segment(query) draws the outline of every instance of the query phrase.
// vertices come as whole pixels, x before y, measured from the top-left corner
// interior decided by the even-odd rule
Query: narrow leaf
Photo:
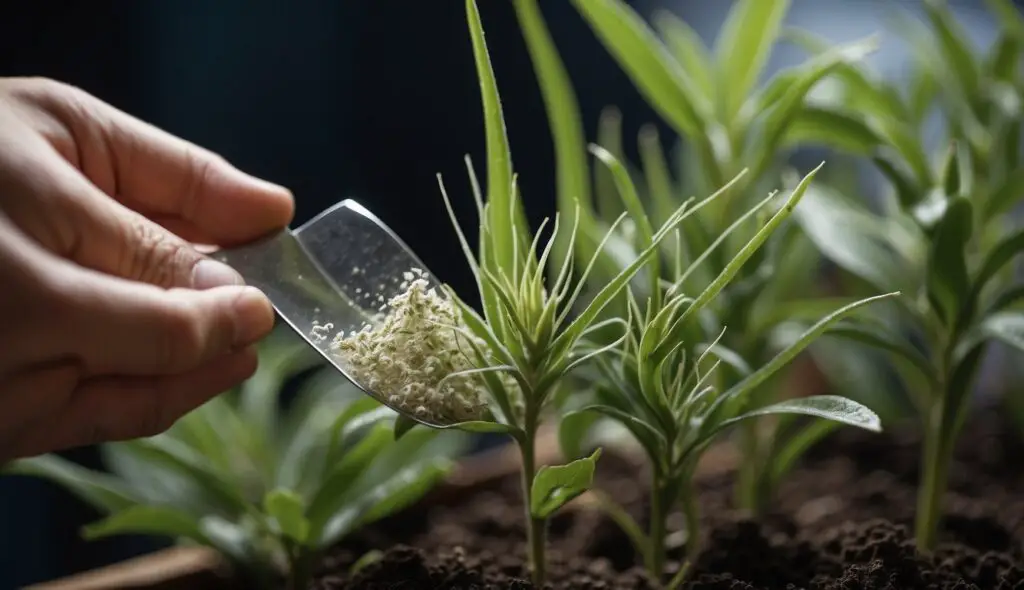
[[[717,59],[717,70],[721,78],[722,93],[719,98],[724,108],[724,120],[730,121],[739,110],[757,84],[779,35],[780,28],[790,5],[790,0],[738,0],[733,5],[719,33],[715,46],[715,55]]]
[[[100,521],[86,525],[81,532],[86,540],[95,540],[116,535],[157,535],[175,538],[186,538],[202,544],[210,544],[209,540],[200,529],[199,522],[195,516],[177,509],[165,506],[136,505],[116,512]]]
[[[697,96],[687,75],[641,17],[621,0],[573,0],[573,4],[586,20],[609,51],[633,81],[637,88],[657,111],[681,134],[692,137],[701,133],[710,108]]]
[[[10,475],[23,475],[43,478],[63,486],[76,496],[103,513],[117,512],[129,508],[140,501],[134,491],[124,486],[122,482],[112,476],[87,469],[53,454],[48,454],[35,457],[16,460],[3,467],[2,473]]]
[[[972,231],[972,209],[971,202],[962,197],[953,198],[937,228],[929,257],[927,278],[928,296],[940,318],[947,323],[954,322],[969,294],[970,284],[965,257],[966,247]]]

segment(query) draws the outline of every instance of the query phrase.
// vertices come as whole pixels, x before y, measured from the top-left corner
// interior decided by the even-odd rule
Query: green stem
[[[759,497],[760,486],[760,457],[758,456],[759,444],[757,428],[757,420],[748,420],[738,425],[739,435],[739,440],[742,458],[738,469],[736,487],[736,500],[738,508],[748,511],[756,517],[760,512],[762,504]]]
[[[659,469],[655,469],[652,478],[652,483],[649,530],[649,554],[647,558],[647,568],[653,578],[657,580],[661,579],[664,573],[666,553],[667,519],[668,506],[666,500],[666,483]]]
[[[687,477],[681,497],[681,502],[687,534],[685,559],[679,570],[666,587],[666,590],[674,590],[679,589],[695,565],[702,549],[699,521],[699,513],[696,495],[691,478]]]
[[[525,436],[518,440],[522,461],[521,473],[525,518],[527,529],[528,556],[532,582],[538,588],[543,587],[546,577],[545,542],[546,530],[546,519],[534,517],[531,510],[532,500],[532,487],[536,472],[535,439],[537,420],[535,413],[528,408],[524,428]]]
[[[915,530],[916,543],[919,551],[930,552],[936,548],[943,506],[943,500],[947,485],[948,468],[951,458],[952,446],[946,438],[950,433],[945,432],[943,419],[945,400],[943,395],[931,410],[925,434],[921,468],[922,474],[919,490]]]

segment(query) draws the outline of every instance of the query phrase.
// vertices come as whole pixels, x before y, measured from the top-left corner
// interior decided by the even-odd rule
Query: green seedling
[[[837,125],[838,115],[813,107],[812,92],[821,80],[857,62],[876,48],[874,37],[833,48],[760,84],[764,68],[777,39],[790,2],[775,0],[742,0],[735,2],[713,48],[709,48],[686,23],[666,12],[657,13],[653,29],[621,0],[577,0],[574,5],[648,101],[682,140],[679,179],[675,180],[655,126],[643,126],[638,139],[640,167],[624,163],[619,115],[608,110],[600,125],[599,142],[626,172],[622,176],[600,162],[591,175],[576,98],[535,0],[514,1],[545,100],[557,157],[559,211],[563,217],[578,213],[583,236],[600,235],[622,211],[629,210],[630,223],[620,225],[609,241],[609,254],[599,257],[592,280],[594,286],[615,275],[637,250],[642,232],[630,203],[619,199],[624,177],[636,185],[637,200],[646,204],[652,223],[662,223],[689,194],[702,194],[743,170],[749,171],[720,198],[680,224],[682,242],[663,241],[660,259],[681,258],[679,275],[670,264],[652,265],[636,295],[639,301],[660,297],[661,290],[681,280],[683,292],[697,292],[710,283],[749,242],[766,218],[763,210],[742,222],[740,212],[752,211],[783,175],[786,153],[802,145],[817,143]],[[812,322],[830,310],[855,300],[823,297],[815,275],[821,257],[793,224],[783,224],[750,258],[701,314],[711,323],[729,327],[720,341],[747,367],[768,363],[787,344],[793,322]],[[792,465],[802,451],[835,428],[826,420],[795,425],[753,419],[739,427],[739,443],[744,456],[736,488],[739,505],[758,513],[772,497],[784,470],[778,465]],[[787,397],[781,373],[747,397],[752,408]],[[716,374],[716,387],[726,390],[744,378],[743,372],[728,366]],[[577,256],[584,260],[593,254],[594,240],[583,238],[576,242]],[[609,305],[608,316],[627,314],[625,296]],[[872,405],[885,407],[884,400],[871,399]]]
[[[778,203],[766,221],[708,285],[694,294],[684,293],[682,279],[665,288],[663,293],[641,305],[632,290],[628,293],[630,314],[623,345],[612,355],[597,357],[591,385],[596,394],[595,403],[565,415],[560,434],[566,452],[577,456],[582,450],[580,443],[595,414],[615,419],[631,432],[646,454],[652,469],[649,528],[646,532],[609,498],[599,495],[601,503],[630,536],[652,576],[662,580],[666,575],[667,526],[669,513],[681,504],[686,526],[686,553],[683,564],[667,583],[668,588],[679,588],[700,552],[699,512],[691,480],[701,455],[715,437],[733,425],[763,416],[806,416],[877,431],[881,428],[878,416],[860,403],[838,396],[809,396],[768,404],[750,404],[750,394],[800,354],[818,336],[838,326],[860,308],[896,293],[857,300],[826,314],[768,362],[755,369],[748,368],[736,353],[721,343],[728,327],[715,325],[709,333],[707,318],[700,318],[747,261],[792,212],[808,190],[816,170],[806,176],[784,200],[771,196],[741,217],[746,219]],[[743,377],[723,391],[715,374],[727,367],[740,371]],[[620,176],[626,200],[633,189],[620,166],[608,153],[598,153]],[[641,209],[633,216],[640,228],[649,224]],[[681,256],[673,261],[675,269],[683,269]],[[687,272],[679,270],[675,273],[682,278]]]
[[[318,369],[306,381],[290,409],[283,413],[277,407],[284,382],[319,366],[323,360],[290,333],[277,333],[261,347],[258,371],[236,390],[220,395],[178,421],[168,432],[154,437],[102,445],[102,456],[111,473],[92,471],[52,454],[13,462],[5,472],[42,477],[60,484],[105,515],[103,519],[86,526],[83,533],[89,540],[130,533],[171,537],[182,543],[211,546],[225,556],[250,587],[267,588],[307,589],[313,567],[322,553],[361,527],[402,510],[422,497],[448,472],[455,458],[468,448],[464,434],[422,430],[396,442],[393,437],[394,412],[356,390],[331,368]]]
[[[850,133],[857,136],[887,182],[880,213],[834,190],[812,190],[796,213],[806,233],[826,257],[874,289],[899,289],[909,295],[894,301],[885,320],[853,330],[850,335],[884,350],[912,398],[924,435],[915,540],[923,552],[936,549],[951,454],[969,408],[970,393],[988,342],[997,341],[1024,350],[1024,318],[1018,305],[1024,294],[1010,264],[1024,247],[1024,235],[1010,213],[1024,194],[1024,169],[1020,161],[1021,98],[1020,52],[1024,44],[1024,22],[1010,1],[992,0],[988,4],[1000,18],[1001,33],[987,56],[972,47],[943,2],[925,1],[927,25],[904,16],[899,23],[917,57],[911,81],[904,89],[879,81],[861,68],[845,68],[835,76],[842,87],[828,107],[848,118]],[[922,139],[922,125],[933,112],[942,116],[946,138],[944,149],[930,150]],[[806,35],[796,36],[807,48],[819,52],[824,44]]]

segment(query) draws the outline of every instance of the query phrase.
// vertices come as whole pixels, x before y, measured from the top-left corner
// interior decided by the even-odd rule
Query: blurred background
[[[437,191],[434,175],[441,171],[466,223],[474,220],[462,156],[469,152],[483,172],[483,130],[479,94],[462,1],[312,0],[288,3],[265,0],[200,0],[56,2],[5,2],[0,15],[0,76],[45,76],[77,85],[119,108],[223,155],[243,170],[291,188],[297,199],[296,225],[342,198],[357,198],[397,231],[439,277],[463,292],[473,286]],[[0,478],[0,588],[13,588],[118,561],[162,546],[151,539],[125,538],[89,543],[79,540],[79,527],[97,516],[60,488],[40,480]],[[504,107],[513,153],[529,215],[535,222],[555,210],[553,155],[541,98],[510,2],[491,0],[479,3]],[[635,137],[640,125],[657,120],[567,0],[543,2],[544,15],[574,83],[591,138],[603,107],[615,104],[623,113],[624,137]],[[888,12],[898,3],[914,9],[919,0],[794,0],[788,21],[839,43],[883,30]],[[710,42],[731,3],[688,0],[634,0],[629,3],[642,13],[669,7]],[[978,46],[988,46],[994,26],[978,0],[949,1]],[[900,77],[908,58],[905,49],[890,33],[872,58],[874,68],[888,77]],[[776,49],[766,75],[803,58],[800,50],[784,45]],[[93,448],[64,454],[84,464],[98,465]]]

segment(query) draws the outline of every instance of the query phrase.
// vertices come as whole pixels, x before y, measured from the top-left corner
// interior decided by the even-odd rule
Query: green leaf
[[[587,490],[592,484],[597,461],[602,451],[598,448],[590,457],[579,459],[565,465],[555,466],[545,466],[539,469],[532,483],[530,512],[534,518],[546,519],[558,509]]]
[[[970,198],[973,187],[973,172],[970,154],[964,142],[954,141],[948,150],[946,162],[943,167],[943,178],[944,190],[946,195]]]
[[[66,488],[76,496],[101,512],[108,513],[120,511],[139,503],[140,499],[132,489],[125,487],[121,481],[109,475],[87,469],[53,454],[48,454],[35,457],[15,460],[3,467],[2,472],[9,475],[20,475],[38,477],[49,480]]]
[[[399,414],[396,418],[393,429],[395,441],[399,439],[412,429],[419,425],[419,422],[403,414]]]
[[[986,0],[986,4],[1001,26],[1015,38],[1024,43],[1024,17],[1022,17],[1020,10],[1011,0]]]
[[[694,86],[687,75],[641,17],[621,0],[572,0],[575,6],[639,90],[661,116],[682,134],[691,137],[701,135],[710,108],[693,90]]]
[[[651,353],[652,357],[659,360],[665,359],[669,351],[676,346],[687,326],[686,321],[690,315],[699,311],[717,296],[736,275],[745,264],[773,233],[785,219],[789,217],[802,199],[814,177],[824,164],[824,162],[804,177],[779,209],[738,252],[674,323],[667,338],[663,339]]]
[[[494,73],[492,68],[478,9],[475,0],[466,0],[466,9],[481,94],[485,123],[487,158],[487,199],[490,217],[486,225],[491,233],[491,249],[498,268],[511,269],[514,263],[513,231],[526,229],[525,214],[520,205],[513,210],[513,167],[500,98]],[[508,219],[514,210],[515,219]]]
[[[717,70],[721,78],[722,95],[718,99],[723,108],[723,120],[731,121],[757,84],[778,37],[781,26],[790,5],[789,0],[738,0],[730,11],[715,43],[715,55],[717,59]]]
[[[512,425],[489,421],[466,421],[444,426],[444,429],[455,429],[472,433],[485,433],[500,434],[517,435],[520,431],[520,429]]]
[[[577,203],[579,207],[579,227],[584,230],[578,234],[579,246],[585,253],[597,247],[590,236],[595,223],[590,203],[591,190],[583,125],[574,89],[545,24],[536,0],[515,0],[514,5],[540,87],[555,148],[558,212],[565,227],[574,227]],[[557,259],[565,259],[569,248],[570,233],[560,232],[556,238],[554,252]]]
[[[845,324],[836,326],[829,331],[830,335],[844,338],[864,343],[884,351],[908,364],[912,367],[934,387],[938,388],[937,375],[938,371],[927,358],[915,349],[908,343],[899,341],[892,335],[877,326],[865,325]]]
[[[791,322],[808,321],[814,321],[838,307],[854,302],[856,299],[852,297],[807,297],[809,298],[774,302],[766,308],[767,314],[751,317],[747,328],[752,335],[761,336],[780,324]]]
[[[639,417],[617,408],[601,404],[593,404],[566,414],[562,421],[578,422],[564,431],[564,437],[578,435],[579,430],[576,425],[587,417],[593,417],[602,415],[613,419],[624,426],[644,449],[652,460],[660,460],[667,447],[667,443],[663,435],[658,429]],[[568,448],[576,452],[566,457],[578,457],[583,454],[583,449],[579,448],[579,438],[574,441],[568,440],[563,441],[563,449]]]
[[[365,553],[350,566],[348,570],[348,575],[350,578],[355,576],[369,566],[380,561],[384,557],[384,553],[382,551],[374,549]]]
[[[604,165],[611,174],[620,199],[636,228],[637,234],[637,249],[642,250],[650,248],[653,244],[654,231],[638,194],[627,170],[613,154],[598,145],[591,145],[590,150]],[[650,295],[653,299],[655,308],[660,307],[660,262],[658,256],[651,256],[647,272],[651,283]]]
[[[370,488],[356,500],[344,506],[324,523],[316,543],[318,547],[325,548],[334,544],[357,528],[399,511],[415,502],[437,484],[449,471],[451,464],[442,458],[434,461],[409,465],[397,471],[389,478]]]
[[[169,506],[159,506],[137,505],[120,510],[101,520],[83,527],[82,533],[85,540],[95,540],[116,535],[159,535],[175,538],[186,538],[205,545],[211,544],[209,540],[201,530],[197,516]]]
[[[305,509],[302,500],[297,494],[290,490],[279,488],[267,493],[263,500],[264,511],[272,518],[278,530],[287,537],[300,544],[304,544],[307,540],[310,532],[310,524],[304,513]]]
[[[928,261],[927,285],[928,297],[939,316],[945,323],[952,323],[957,317],[961,307],[969,296],[970,284],[966,263],[965,252],[972,230],[972,207],[970,201],[962,197],[953,198],[937,228]]]
[[[1024,351],[1024,312],[1016,311],[1006,311],[994,314],[982,321],[978,328],[980,339],[996,339],[1020,351]]]
[[[612,223],[623,211],[623,202],[617,193],[617,187],[620,183],[613,172],[604,167],[595,167],[594,172],[594,197],[598,211],[598,217],[606,223]],[[624,151],[622,135],[622,116],[618,109],[613,107],[607,107],[601,112],[598,124],[597,143],[605,153],[609,154],[613,160],[618,161],[624,158]],[[594,153],[594,148],[592,144],[587,146],[590,153]]]
[[[1018,204],[1024,196],[1024,167],[1015,163],[1015,167],[1003,180],[1003,182],[995,186],[983,206],[985,221],[989,220],[1008,211]]]
[[[220,472],[202,456],[197,454],[189,447],[177,441],[161,435],[153,437],[118,443],[142,460],[155,464],[186,479],[193,481],[204,491],[211,501],[216,502],[222,511],[228,514],[237,515],[255,512],[254,508],[244,495],[233,474]]]
[[[832,395],[820,395],[795,398],[769,405],[720,422],[714,432],[719,431],[741,421],[761,416],[791,414],[805,415],[824,419],[877,432],[881,431],[881,422],[878,416],[866,406],[849,399]]]
[[[641,128],[638,140],[640,156],[646,184],[651,201],[653,217],[657,226],[667,222],[678,205],[674,192],[672,180],[656,126],[646,125]]]
[[[559,422],[558,433],[559,443],[562,455],[566,458],[577,458],[583,456],[585,452],[583,445],[589,431],[601,418],[599,413],[576,410],[565,413]]]
[[[880,231],[881,221],[872,214],[824,186],[809,187],[806,195],[795,211],[795,216],[802,229],[824,256],[845,270],[863,279],[878,289],[890,290],[907,285],[910,278],[907,268],[885,240],[886,236]]]
[[[888,293],[862,299],[841,308],[824,317],[805,331],[793,342],[753,373],[720,395],[715,401],[706,423],[708,428],[713,428],[723,420],[728,419],[721,414],[727,412],[727,403],[731,400],[743,401],[747,395],[758,387],[787,365],[819,336],[828,331],[835,325],[866,305],[897,295],[899,293]]]
[[[1019,229],[1000,240],[998,244],[990,250],[972,283],[972,300],[976,300],[982,290],[1005,266],[1024,250],[1024,229]]]
[[[328,465],[329,471],[311,499],[306,513],[311,525],[311,536],[315,537],[333,513],[345,504],[353,485],[358,484],[358,479],[381,452],[393,441],[393,433],[383,425],[377,425],[351,449],[347,451],[342,459],[334,465]],[[404,442],[417,436],[418,430],[411,430],[399,442]]]
[[[756,158],[757,165],[753,166],[756,177],[764,170],[775,154],[773,147],[780,144],[789,125],[804,106],[804,102],[808,93],[822,78],[842,65],[859,61],[877,48],[878,40],[873,36],[859,41],[835,48],[794,69],[792,83],[788,84],[784,92],[771,108],[762,116],[759,123],[761,128],[756,140],[750,144],[750,152],[748,156]]]
[[[948,69],[952,70],[959,86],[968,98],[973,99],[978,96],[981,83],[979,74],[980,70],[973,54],[973,50],[968,45],[966,33],[959,28],[958,24],[942,0],[926,0],[923,5],[937,39],[944,63]]]
[[[782,141],[783,147],[791,147],[809,144],[818,144],[863,156],[871,155],[881,141],[877,133],[860,118],[850,113],[830,107],[822,106],[805,106],[794,117],[785,131]]]
[[[658,10],[654,16],[654,23],[666,45],[693,82],[697,87],[702,97],[710,102],[717,95],[715,75],[712,60],[707,48],[698,34],[683,20],[666,10]]]

